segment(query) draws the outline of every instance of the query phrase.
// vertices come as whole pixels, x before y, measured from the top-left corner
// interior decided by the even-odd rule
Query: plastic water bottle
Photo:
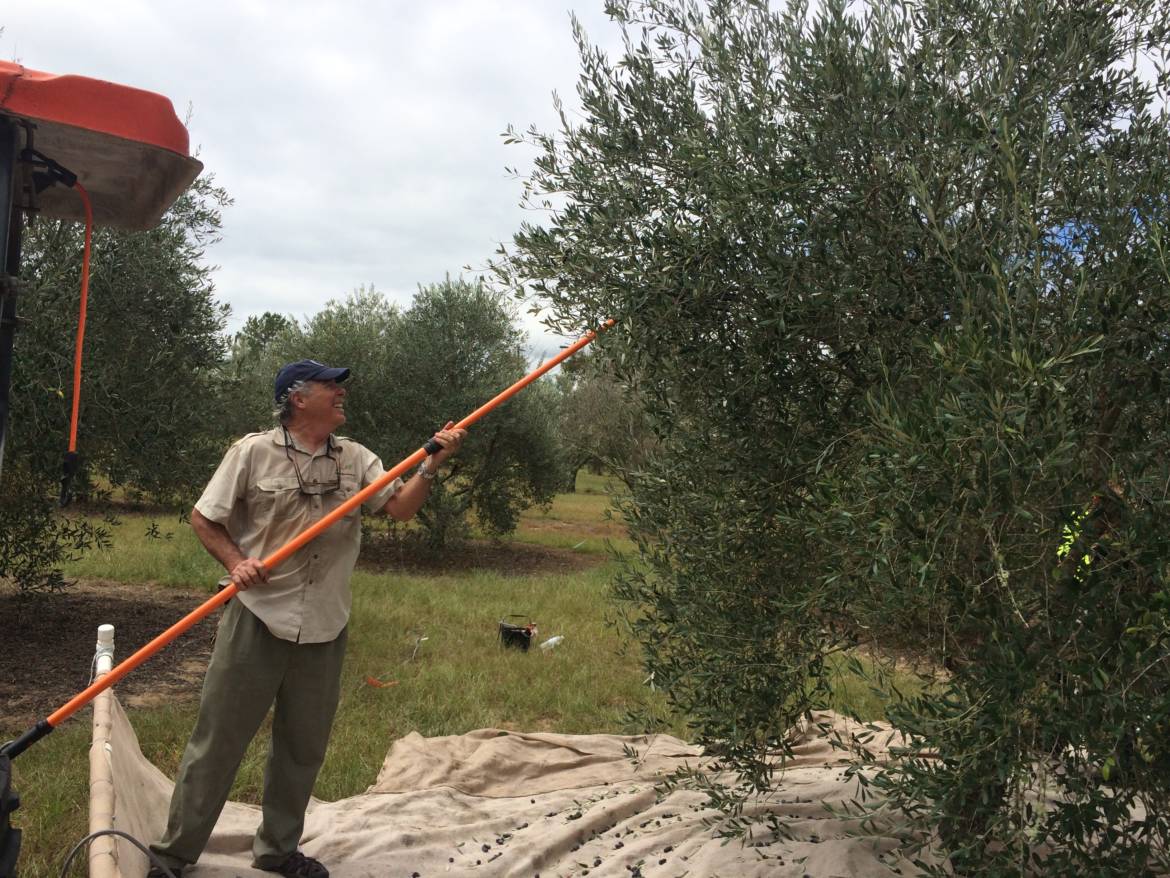
[[[540,649],[546,651],[546,652],[552,649],[562,642],[564,639],[563,635],[556,635],[539,644]]]

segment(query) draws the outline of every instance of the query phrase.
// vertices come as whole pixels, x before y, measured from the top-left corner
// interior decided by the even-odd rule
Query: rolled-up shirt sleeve
[[[236,502],[244,498],[247,490],[247,477],[248,463],[245,446],[238,441],[227,452],[195,505],[195,509],[208,519],[226,527]]]
[[[404,483],[401,478],[395,478],[386,486],[377,492],[363,503],[363,509],[369,513],[375,513],[381,511],[388,501],[403,487]],[[368,457],[363,470],[361,487],[364,488],[372,484],[385,475],[386,471],[379,457],[366,449]]]

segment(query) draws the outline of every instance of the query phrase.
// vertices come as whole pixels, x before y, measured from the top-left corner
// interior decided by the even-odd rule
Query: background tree
[[[242,376],[254,370],[252,365],[267,355],[274,344],[283,336],[295,328],[295,321],[290,317],[272,312],[265,312],[259,315],[252,315],[247,318],[242,328],[232,336],[229,358],[233,373],[237,376]]]
[[[379,453],[388,466],[417,449],[448,420],[457,420],[527,373],[522,333],[506,300],[477,283],[449,280],[421,288],[408,309],[400,312],[373,289],[361,289],[342,302],[331,302],[322,311],[275,341],[262,373],[270,377],[282,362],[305,357],[351,366],[346,431]],[[461,451],[434,486],[430,500],[417,516],[430,546],[439,547],[466,533],[470,514],[488,534],[502,535],[514,530],[524,507],[549,502],[563,479],[562,453],[557,434],[557,394],[552,386],[539,381],[479,422]]]
[[[62,516],[58,507],[56,482],[43,473],[30,471],[27,462],[6,456],[3,478],[0,482],[0,580],[8,580],[23,594],[58,592],[69,585],[60,570],[61,564],[91,548],[108,545],[108,532],[101,526],[85,519]]]
[[[627,40],[617,63],[591,47],[580,30],[582,121],[563,115],[557,135],[528,134],[541,153],[526,192],[535,207],[557,200],[546,226],[524,225],[497,273],[509,287],[533,289],[567,333],[615,316],[621,323],[598,342],[619,377],[637,386],[660,444],[635,480],[626,514],[642,560],[617,583],[658,684],[691,719],[701,740],[763,787],[769,771],[760,758],[811,707],[822,706],[841,652],[917,650],[941,670],[924,697],[893,696],[888,716],[939,756],[907,758],[879,769],[875,782],[909,813],[938,828],[955,872],[1141,874],[1168,866],[1170,746],[1170,426],[1168,416],[1170,267],[1166,251],[1170,173],[1165,2],[1081,3],[1053,0],[891,2],[848,8],[839,0],[772,11],[764,1],[608,3]],[[1055,795],[1039,809],[1028,796],[1042,785]],[[1031,860],[1038,839],[1050,844],[1042,866]]]
[[[222,369],[224,390],[228,400],[224,419],[220,425],[222,436],[235,439],[261,428],[270,421],[274,405],[272,394],[274,377],[282,361],[277,361],[288,337],[297,331],[297,323],[292,317],[271,312],[247,317],[243,326],[231,337],[227,359]]]
[[[78,488],[96,483],[171,501],[203,482],[221,451],[223,325],[227,309],[215,301],[204,249],[219,237],[220,212],[230,199],[206,176],[176,201],[156,229],[135,234],[97,228],[94,237],[78,445],[85,466]],[[83,230],[77,223],[39,222],[26,231],[20,305],[22,325],[15,339],[12,405],[3,483],[0,487],[0,573],[24,589],[56,588],[64,583],[54,566],[65,557],[103,539],[99,528],[54,514],[69,416]]]
[[[218,239],[222,209],[230,200],[210,177],[202,177],[178,199],[155,229],[132,234],[101,227],[94,232],[79,430],[79,450],[91,474],[100,475],[112,485],[138,489],[160,499],[182,494],[203,476],[220,443],[221,371],[226,346],[222,333],[228,308],[215,301],[211,270],[204,260],[206,247]],[[35,470],[57,476],[65,444],[72,391],[74,342],[78,309],[83,227],[73,222],[38,223],[27,232],[25,243],[21,308],[24,321],[16,342],[13,397],[15,453],[29,460]]]
[[[624,385],[615,378],[606,359],[587,355],[579,355],[563,363],[556,374],[555,383],[562,396],[560,407],[560,430],[567,460],[566,477],[568,490],[573,489],[577,472],[588,465],[596,474],[608,469],[620,476],[640,466],[653,446],[654,438],[647,424],[643,409],[637,398],[636,387]]]

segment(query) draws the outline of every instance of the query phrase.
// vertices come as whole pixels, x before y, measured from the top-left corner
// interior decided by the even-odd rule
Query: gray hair
[[[291,394],[304,390],[308,382],[304,380],[298,380],[291,385],[277,403],[277,407],[273,411],[273,416],[280,424],[285,425],[291,421],[294,411],[291,401]]]

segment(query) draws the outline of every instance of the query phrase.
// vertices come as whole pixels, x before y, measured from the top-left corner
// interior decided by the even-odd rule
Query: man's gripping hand
[[[431,441],[439,446],[439,450],[430,456],[431,462],[437,466],[459,451],[467,434],[467,430],[463,428],[455,428],[453,422],[448,421],[444,428],[435,433]]]
[[[232,583],[241,591],[246,590],[251,586],[268,582],[269,576],[267,569],[259,559],[253,558],[245,558],[234,565],[229,572]]]

